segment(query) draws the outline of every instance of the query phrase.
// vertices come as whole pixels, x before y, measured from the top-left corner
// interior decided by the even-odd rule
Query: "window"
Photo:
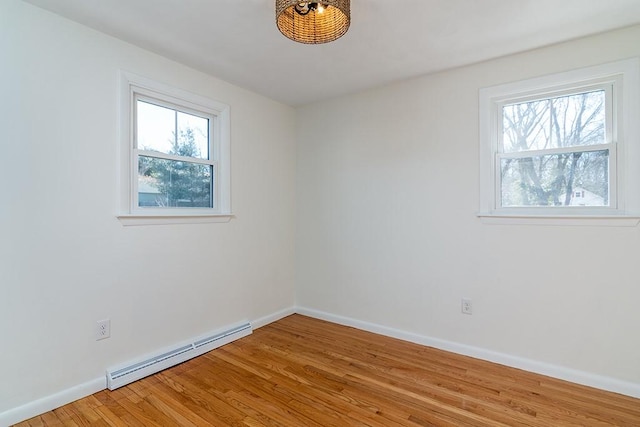
[[[637,197],[631,196],[630,187],[640,188],[637,182],[630,181],[631,176],[638,177],[640,144],[635,121],[624,119],[638,109],[638,60],[630,60],[592,68],[484,89],[480,90],[481,182],[481,216],[594,217],[629,215],[638,209]]]
[[[496,177],[500,185],[497,203],[499,207],[531,207],[574,206],[571,195],[575,187],[583,187],[598,196],[592,199],[592,206],[609,207],[615,199],[615,186],[611,187],[610,170],[615,168],[615,145],[612,139],[611,83],[597,86],[550,97],[511,101],[499,106],[502,119],[502,126],[498,137]],[[580,192],[576,190],[575,197],[580,197]]]
[[[205,222],[228,220],[230,214],[229,191],[230,169],[229,146],[229,106],[127,73],[122,73],[122,188],[123,214],[119,218],[127,225],[138,223]]]
[[[134,197],[137,207],[150,209],[159,208],[214,208],[216,162],[211,155],[213,151],[212,127],[215,117],[198,112],[185,112],[183,108],[165,103],[156,99],[134,94],[134,140],[133,159],[137,172],[137,185],[134,185]]]

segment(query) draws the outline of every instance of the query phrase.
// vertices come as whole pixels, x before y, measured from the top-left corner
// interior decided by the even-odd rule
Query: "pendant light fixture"
[[[325,0],[321,2],[302,2],[298,0],[276,0],[276,23],[282,34],[294,41],[307,44],[318,44],[331,42],[343,36],[348,30],[350,23],[350,0]]]

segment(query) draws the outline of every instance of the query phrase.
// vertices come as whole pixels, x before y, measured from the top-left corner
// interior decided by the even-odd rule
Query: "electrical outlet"
[[[463,298],[462,297],[461,304],[461,313],[471,315],[472,313],[472,303],[471,299]]]
[[[104,319],[106,320],[101,320],[96,322],[96,340],[100,340],[105,339],[110,337],[110,319]]]

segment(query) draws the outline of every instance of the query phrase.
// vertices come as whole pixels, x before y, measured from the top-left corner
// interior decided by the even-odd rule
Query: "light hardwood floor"
[[[594,389],[478,360],[297,315],[293,315],[257,330],[252,335],[180,365],[112,392],[103,391],[19,424],[23,426],[288,426],[294,427],[357,426],[545,426],[640,426],[640,400]]]

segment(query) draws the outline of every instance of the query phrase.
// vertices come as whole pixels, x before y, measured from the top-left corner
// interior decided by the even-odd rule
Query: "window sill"
[[[629,227],[636,227],[640,222],[640,217],[624,215],[525,215],[507,214],[485,213],[478,213],[477,215],[483,223],[494,225],[537,225],[570,226],[606,226]]]
[[[123,226],[163,225],[178,224],[190,224],[213,223],[225,223],[230,221],[235,215],[231,213],[226,214],[202,214],[180,215],[142,215],[130,214],[118,215],[117,217]]]

